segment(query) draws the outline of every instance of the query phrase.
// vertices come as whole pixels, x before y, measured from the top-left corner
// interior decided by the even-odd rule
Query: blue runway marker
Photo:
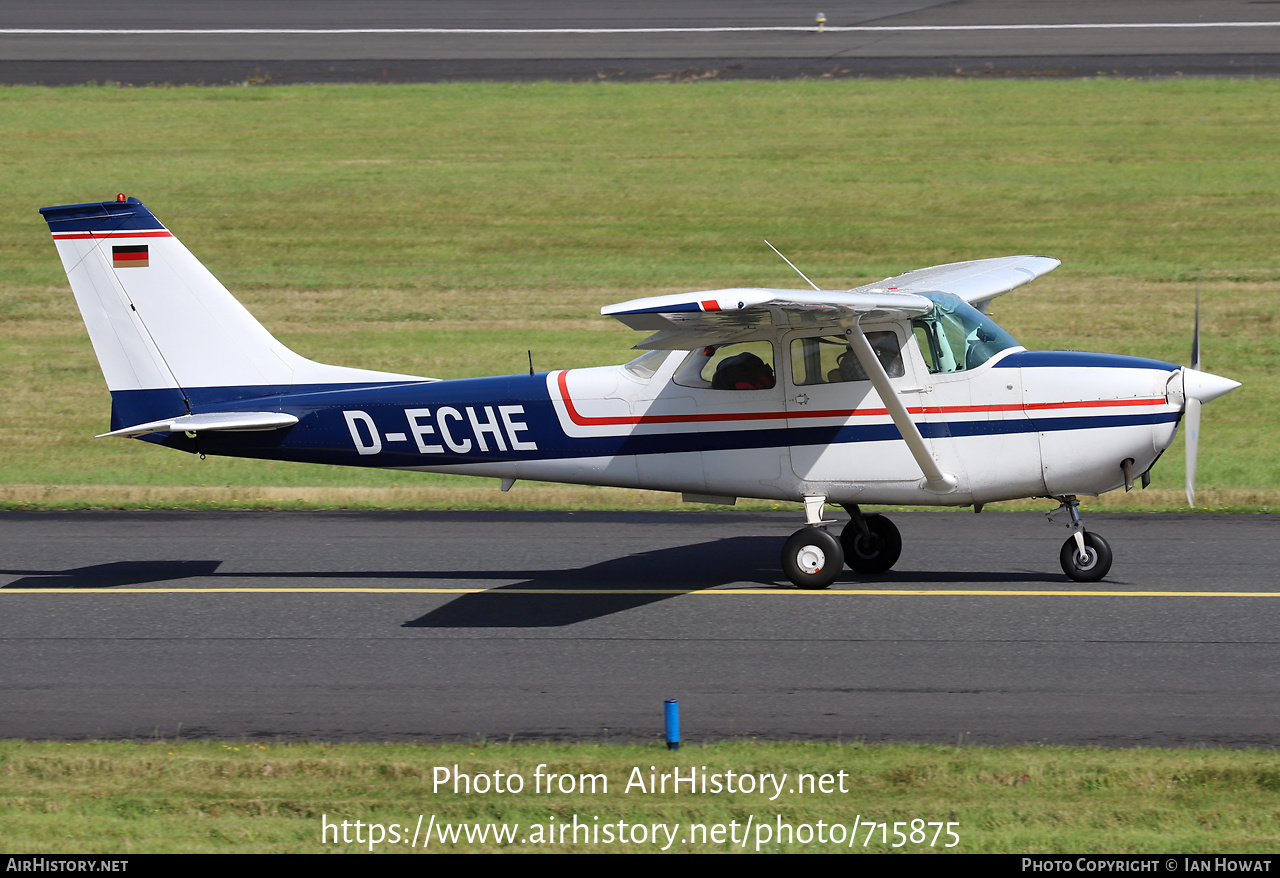
[[[665,733],[665,739],[669,750],[678,750],[680,745],[679,710],[679,706],[677,700],[667,699],[664,705]]]

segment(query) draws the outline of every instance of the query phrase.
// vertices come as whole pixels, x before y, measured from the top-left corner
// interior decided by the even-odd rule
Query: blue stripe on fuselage
[[[1112,368],[1151,369],[1165,371],[1174,371],[1181,368],[1174,364],[1145,358],[1099,353],[1071,351],[1019,351],[1005,357],[993,364],[993,368],[1048,367],[1081,368]]]
[[[523,460],[584,458],[901,440],[899,432],[892,423],[719,430],[672,426],[672,432],[581,438],[565,435],[547,389],[546,373],[446,381],[280,388],[264,387],[197,388],[186,391],[194,412],[281,411],[297,415],[299,423],[287,429],[258,432],[208,432],[192,440],[181,434],[151,434],[143,438],[175,449],[218,455],[372,467],[424,467]],[[1179,412],[1160,411],[1131,414],[926,422],[917,424],[925,438],[959,437],[1145,425],[1178,421]],[[186,413],[175,407],[171,390],[117,392],[112,396],[138,415],[133,424]],[[343,412],[360,412],[376,424],[382,450],[371,454],[358,454],[352,430],[357,429],[363,442],[370,443],[366,424],[350,427]],[[440,432],[439,409],[452,408],[460,414],[448,421],[454,442],[470,444],[465,454],[450,450]],[[427,410],[417,420],[425,446],[439,446],[440,452],[420,452],[406,410]],[[484,436],[488,450],[481,450],[471,416],[483,426],[494,425]],[[537,449],[514,449],[513,440],[535,444]],[[502,421],[501,408],[507,406],[510,426]],[[163,410],[147,409],[147,400],[163,405]],[[505,450],[499,448],[495,436],[501,436]]]

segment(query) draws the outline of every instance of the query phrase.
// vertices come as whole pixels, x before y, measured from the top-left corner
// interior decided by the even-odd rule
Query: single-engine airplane
[[[781,567],[800,588],[826,589],[846,565],[859,574],[887,572],[902,552],[899,531],[884,515],[863,513],[864,504],[970,506],[1035,496],[1056,500],[1072,531],[1059,552],[1063,572],[1076,581],[1099,581],[1113,562],[1109,545],[1081,523],[1077,498],[1142,483],[1186,416],[1189,501],[1201,405],[1240,384],[1199,370],[1198,315],[1192,367],[1109,354],[1026,350],[984,313],[990,301],[1058,267],[1058,259],[1016,256],[940,265],[848,290],[726,289],[644,298],[605,307],[601,313],[651,335],[635,347],[646,352],[622,365],[448,381],[322,364],[304,358],[279,343],[138,200],[121,195],[114,201],[43,208],[112,397],[111,436],[132,437],[192,453],[498,477],[504,490],[523,479],[674,491],[688,501],[731,504],[740,496],[803,503],[806,525],[784,542]],[[837,537],[828,532],[825,505],[841,505],[852,517]]]

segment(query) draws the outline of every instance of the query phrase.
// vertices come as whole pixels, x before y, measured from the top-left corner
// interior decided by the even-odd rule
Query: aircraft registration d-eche
[[[863,505],[974,506],[1021,498],[1052,498],[1072,531],[1060,550],[1061,567],[1073,581],[1098,581],[1112,566],[1109,544],[1082,524],[1077,500],[1143,481],[1186,417],[1190,503],[1201,405],[1239,386],[1238,382],[1200,371],[1198,315],[1191,367],[1120,355],[1026,350],[984,313],[988,302],[1058,267],[1058,259],[1017,255],[936,266],[844,291],[731,288],[645,298],[604,307],[601,313],[651,335],[635,347],[646,352],[622,365],[447,381],[322,364],[296,354],[277,341],[137,199],[120,196],[114,201],[42,208],[112,396],[111,436],[133,437],[191,453],[496,477],[506,491],[519,479],[672,491],[692,502],[732,504],[739,497],[803,502],[806,525],[785,541],[781,561],[786,577],[800,588],[826,589],[847,565],[856,573],[883,573],[902,552],[899,531],[884,515],[862,512]],[[852,516],[837,538],[826,530],[825,505],[840,505]]]

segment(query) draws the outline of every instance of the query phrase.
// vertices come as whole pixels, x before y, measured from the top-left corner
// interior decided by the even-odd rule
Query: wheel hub
[[[1077,550],[1074,556],[1074,562],[1076,567],[1080,570],[1084,571],[1092,569],[1096,565],[1098,558],[1097,553],[1091,548],[1086,548],[1086,551],[1082,554]]]
[[[857,556],[866,559],[875,558],[881,553],[882,541],[878,539],[876,535],[861,535],[854,542],[854,546]]]

